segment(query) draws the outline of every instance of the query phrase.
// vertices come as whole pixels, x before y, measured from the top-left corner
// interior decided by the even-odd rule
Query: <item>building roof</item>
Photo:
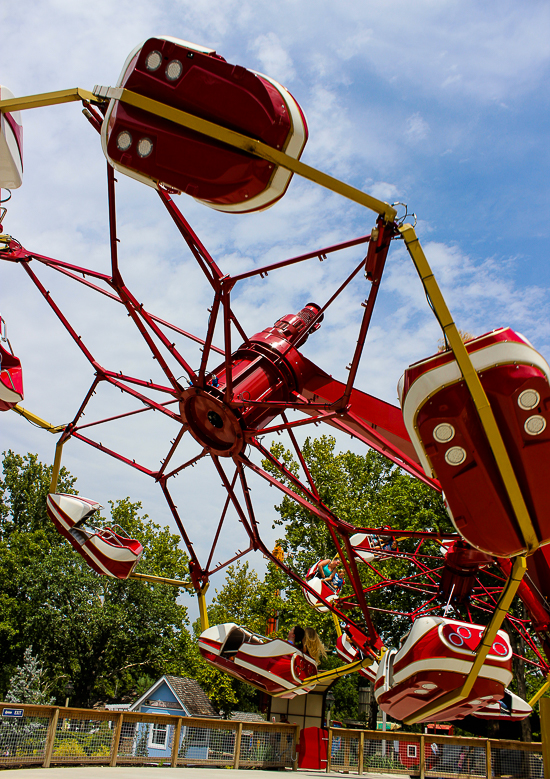
[[[197,681],[184,677],[178,677],[165,674],[165,678],[174,693],[189,713],[190,716],[199,716],[210,717],[217,716],[217,713],[206,694]]]
[[[164,675],[156,682],[136,701],[131,705],[131,710],[136,711],[140,705],[158,706],[171,710],[178,708],[177,703],[186,711],[188,716],[195,717],[219,717],[205,693],[197,681],[184,677],[178,677],[170,675]],[[166,701],[159,701],[154,698],[156,692],[163,684],[167,685],[178,702],[172,705]]]
[[[254,722],[265,722],[265,718],[261,714],[257,713],[247,712],[241,712],[237,711],[232,713],[229,719],[233,721]]]

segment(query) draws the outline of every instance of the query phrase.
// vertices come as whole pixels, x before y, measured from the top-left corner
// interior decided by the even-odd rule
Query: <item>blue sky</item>
[[[127,54],[142,40],[163,33],[214,48],[228,60],[275,77],[293,93],[307,115],[310,135],[302,160],[384,199],[405,202],[418,216],[418,232],[460,328],[478,334],[506,324],[525,334],[546,357],[550,357],[548,231],[548,92],[550,7],[544,2],[425,0],[392,2],[305,0],[268,3],[263,0],[175,0],[171,2],[45,0],[0,6],[3,52],[0,81],[18,95],[116,82]],[[25,169],[23,187],[14,192],[3,227],[30,250],[102,270],[108,269],[105,163],[97,137],[74,103],[25,113]],[[263,214],[239,216],[215,213],[182,195],[179,205],[224,270],[234,272],[369,232],[375,221],[370,212],[295,178],[284,200]],[[130,287],[154,312],[200,335],[205,330],[209,293],[152,190],[119,175],[118,193],[121,264]],[[12,345],[24,362],[26,407],[57,424],[71,418],[91,381],[91,372],[19,267],[4,262],[0,268],[0,311],[7,321]],[[399,243],[392,249],[357,386],[394,403],[398,378],[408,364],[433,352],[440,334],[408,258]],[[337,261],[306,266],[242,286],[234,302],[247,331],[256,332],[310,300],[324,301],[342,277],[362,256],[353,250]],[[119,312],[50,274],[46,277],[57,300],[104,365],[145,375],[151,361]],[[158,489],[145,478],[75,442],[66,447],[65,464],[76,474],[81,493],[101,501],[131,495],[161,525],[171,520]],[[369,289],[356,287],[338,303],[303,351],[323,368],[342,380],[353,347],[363,300]],[[218,510],[210,472],[197,469],[182,489],[181,505],[206,538]],[[113,440],[133,457],[159,461],[172,431],[155,418],[139,428],[118,427]],[[9,412],[0,419],[1,448],[38,452],[45,460],[53,459],[54,439]],[[276,496],[258,484],[257,501],[268,541]],[[99,398],[97,413],[118,408],[118,397]]]

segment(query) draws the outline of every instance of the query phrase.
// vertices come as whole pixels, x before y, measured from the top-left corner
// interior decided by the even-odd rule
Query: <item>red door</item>
[[[301,730],[300,737],[298,766],[302,769],[326,769],[327,763],[327,754],[328,732],[327,730],[315,727],[312,727]]]

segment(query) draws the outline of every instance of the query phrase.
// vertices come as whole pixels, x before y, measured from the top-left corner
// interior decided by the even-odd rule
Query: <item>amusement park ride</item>
[[[12,410],[59,435],[47,512],[58,530],[97,573],[122,578],[145,576],[132,572],[144,549],[120,529],[85,526],[99,505],[88,499],[56,493],[63,445],[71,439],[84,442],[153,478],[160,485],[189,553],[192,587],[198,595],[203,631],[198,644],[205,660],[273,696],[291,697],[309,692],[320,681],[355,672],[373,681],[378,705],[391,716],[408,723],[477,717],[516,720],[529,715],[531,706],[506,689],[512,678],[512,646],[503,622],[517,632],[528,649],[531,666],[547,675],[550,669],[550,606],[545,597],[550,581],[550,511],[546,485],[550,453],[550,367],[524,337],[505,327],[463,343],[412,226],[397,217],[396,208],[299,161],[309,133],[303,111],[287,90],[271,78],[227,62],[212,50],[169,37],[151,38],[130,53],[116,87],[81,88],[20,98],[0,86],[0,187],[13,190],[23,183],[21,110],[80,100],[84,115],[99,135],[106,158],[112,272],[106,274],[29,251],[7,233],[0,234],[0,259],[20,265],[87,360],[95,375],[70,424],[55,428],[18,405],[23,398],[21,363],[13,353],[3,322],[0,337],[0,410]],[[268,208],[282,198],[294,173],[373,211],[377,220],[370,234],[234,275],[224,274],[174,202],[173,195],[185,193],[219,212],[248,213]],[[437,491],[442,491],[457,534],[354,527],[323,504],[293,429],[319,421],[352,435]],[[212,289],[213,299],[204,340],[144,309],[126,285],[118,261],[114,170],[153,187]],[[315,660],[287,641],[257,635],[233,623],[209,627],[204,598],[211,575],[253,550],[258,550],[300,585],[310,606],[332,614],[339,635],[336,649],[344,664],[338,669],[318,673]],[[400,409],[355,388],[356,377],[389,249],[395,240],[403,240],[445,337],[445,351],[408,367],[399,383]],[[77,334],[36,273],[43,265],[124,306],[166,379],[161,383],[103,367]],[[234,314],[231,295],[239,283],[353,247],[364,247],[364,257],[323,305],[310,303],[250,336]],[[261,537],[250,493],[249,478],[265,479],[325,524],[345,572],[346,589],[332,588],[312,571],[304,578],[267,547]],[[170,492],[171,479],[203,458],[209,458],[228,493],[207,561],[200,561]],[[308,337],[318,330],[332,302],[343,292],[366,284],[369,289],[346,383],[335,380],[299,351]],[[178,428],[160,468],[155,471],[89,437],[88,429],[150,409],[168,417]],[[424,593],[423,603],[410,614],[410,630],[397,650],[384,647],[376,628],[377,611],[368,606],[372,591],[393,587]],[[83,416],[97,388],[112,385],[138,404],[137,410],[84,424]],[[248,547],[214,566],[212,557],[231,504],[248,537]],[[276,432],[286,434],[303,470],[297,476],[262,443],[261,436]],[[382,562],[395,557],[409,565],[401,580],[388,582]],[[197,369],[172,340],[174,332],[200,351]],[[183,462],[177,448],[187,432],[199,444],[196,456]],[[528,614],[523,619],[508,613],[517,593]],[[223,333],[223,349],[213,345],[217,325]],[[376,583],[364,586],[360,572],[369,570]]]

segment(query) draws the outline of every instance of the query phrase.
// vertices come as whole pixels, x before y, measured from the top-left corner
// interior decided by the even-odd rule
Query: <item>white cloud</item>
[[[427,123],[418,112],[408,117],[407,122],[407,128],[405,134],[408,140],[414,143],[425,139],[428,135],[430,131],[429,125]]]
[[[249,49],[255,53],[259,60],[263,71],[283,84],[291,83],[295,77],[295,72],[291,58],[288,52],[283,46],[277,34],[273,32],[259,36],[249,45]]]

